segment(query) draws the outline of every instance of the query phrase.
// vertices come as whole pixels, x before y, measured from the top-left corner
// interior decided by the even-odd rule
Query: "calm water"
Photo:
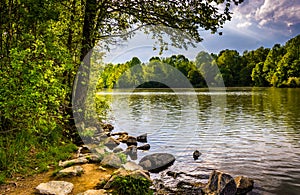
[[[234,176],[243,175],[253,178],[256,182],[254,191],[260,194],[300,194],[300,89],[249,88],[238,89],[216,90],[199,89],[195,91],[182,89],[175,92],[171,90],[162,89],[126,91],[116,90],[99,92],[111,103],[111,110],[109,114],[109,119],[116,127],[116,131],[126,131],[135,136],[146,133],[151,147],[150,151],[140,153],[139,158],[147,154],[158,152],[167,152],[176,155],[176,162],[171,169],[186,171],[195,171],[209,174],[212,169],[222,170]],[[195,148],[202,152],[202,156],[195,162],[191,156]]]

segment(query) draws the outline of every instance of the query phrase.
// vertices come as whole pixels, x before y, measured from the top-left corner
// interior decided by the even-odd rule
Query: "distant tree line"
[[[98,88],[114,88],[112,87],[126,88],[136,86],[143,81],[158,77],[168,79],[172,79],[177,82],[175,77],[162,65],[167,64],[179,70],[190,82],[195,87],[219,86],[223,80],[225,87],[242,86],[252,86],[267,87],[271,86],[278,87],[300,87],[300,34],[286,42],[286,45],[275,44],[271,49],[262,47],[252,51],[244,51],[241,56],[238,51],[226,49],[217,54],[210,54],[204,51],[199,52],[194,62],[182,55],[174,55],[166,58],[158,57],[152,57],[148,63],[142,63],[136,56],[131,60],[121,64],[107,64],[103,70],[98,84]],[[138,87],[166,87],[163,83],[153,82],[146,82]]]

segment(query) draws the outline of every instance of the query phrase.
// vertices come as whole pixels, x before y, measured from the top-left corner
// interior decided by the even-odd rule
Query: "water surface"
[[[112,106],[108,117],[115,126],[117,131],[126,131],[135,136],[146,133],[151,147],[150,151],[139,153],[139,158],[150,153],[161,152],[168,152],[176,156],[176,162],[172,168],[176,170],[210,173],[214,169],[222,170],[234,176],[243,175],[253,178],[255,182],[255,192],[262,194],[300,194],[300,89],[250,88],[230,88],[226,90],[214,89],[210,90],[206,89],[189,90],[185,89],[178,89],[174,91],[167,89],[114,90],[100,92],[99,95],[106,97]],[[202,152],[202,156],[195,162],[191,156],[195,148]]]

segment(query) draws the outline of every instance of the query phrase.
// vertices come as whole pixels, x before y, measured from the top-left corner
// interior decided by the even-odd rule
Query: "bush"
[[[133,177],[128,175],[129,176],[117,176],[113,182],[112,182],[111,186],[114,191],[113,190],[113,194],[120,195],[129,195],[127,194],[134,195],[140,195],[153,194],[152,189],[151,191],[149,187],[153,184],[150,181],[142,177],[136,178]]]

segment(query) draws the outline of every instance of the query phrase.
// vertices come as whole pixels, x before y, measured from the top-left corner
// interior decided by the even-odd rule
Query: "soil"
[[[36,175],[24,178],[18,177],[13,181],[9,182],[4,185],[0,185],[0,195],[32,195],[37,193],[35,189],[40,183],[47,182],[53,180],[66,181],[70,182],[74,184],[74,189],[70,195],[75,195],[90,189],[94,189],[97,184],[103,180],[107,179],[111,176],[112,172],[116,170],[115,168],[107,168],[106,171],[100,170],[98,169],[99,165],[95,164],[84,164],[80,166],[84,169],[84,173],[80,176],[65,178],[56,179],[52,177],[53,170],[44,173],[36,174]]]

